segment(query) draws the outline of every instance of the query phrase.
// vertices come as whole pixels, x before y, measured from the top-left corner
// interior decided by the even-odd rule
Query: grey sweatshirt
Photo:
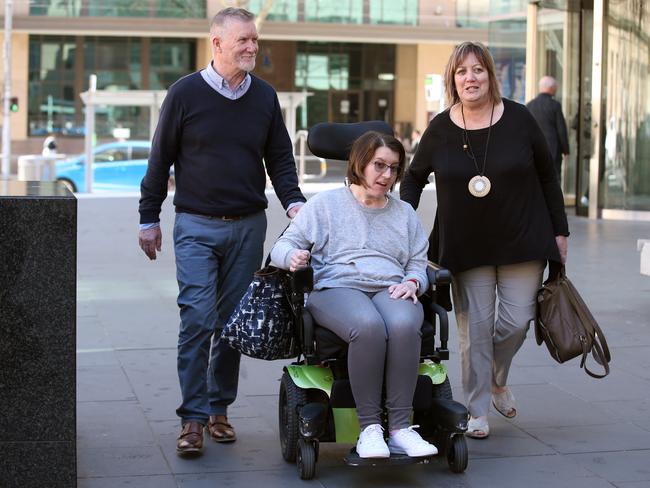
[[[413,208],[408,204],[390,196],[384,208],[368,208],[361,205],[354,197],[349,188],[342,188],[321,192],[311,198],[301,209],[288,228],[275,244],[271,252],[271,260],[278,268],[289,269],[292,250],[311,250],[311,264],[314,270],[315,289],[336,288],[352,288],[367,292],[378,292],[390,286],[412,278],[418,280],[421,294],[428,285],[426,273],[428,240]]]

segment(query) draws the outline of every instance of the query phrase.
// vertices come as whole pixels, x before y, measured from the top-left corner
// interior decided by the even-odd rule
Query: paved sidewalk
[[[174,452],[179,425],[174,413],[180,397],[176,373],[177,310],[175,273],[171,235],[173,210],[168,200],[163,212],[163,253],[157,261],[149,262],[137,247],[137,196],[116,198],[79,198],[78,241],[78,418],[78,475],[80,488],[128,487],[147,488],[251,487],[256,485],[265,488],[302,486],[355,487],[561,487],[650,487],[650,278],[640,275],[636,239],[650,237],[650,224],[571,218],[568,273],[583,295],[606,333],[613,355],[612,372],[605,380],[591,379],[574,362],[559,366],[535,342],[531,332],[511,372],[511,385],[519,403],[519,415],[512,421],[490,414],[491,436],[486,440],[468,440],[471,461],[465,474],[453,475],[442,458],[427,465],[374,469],[349,468],[340,460],[351,446],[323,444],[315,481],[301,482],[294,465],[284,463],[280,452],[277,423],[277,396],[283,361],[269,363],[245,358],[242,363],[239,399],[229,413],[240,439],[229,446],[207,440],[203,457],[191,460],[180,459]],[[275,196],[271,196],[267,247],[287,224]],[[460,398],[457,338],[453,318],[450,325],[452,354],[448,364],[455,395]],[[431,226],[434,192],[427,192],[423,198],[423,222]]]

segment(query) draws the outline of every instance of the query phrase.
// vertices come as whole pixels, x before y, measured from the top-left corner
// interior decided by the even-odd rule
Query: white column
[[[525,78],[525,101],[527,102],[535,98],[538,78],[537,69],[538,60],[537,55],[538,29],[538,23],[537,19],[538,13],[538,7],[537,3],[529,3],[527,13],[526,57]]]
[[[588,215],[589,219],[598,219],[599,185],[599,169],[602,158],[601,141],[602,130],[601,125],[601,114],[604,104],[602,91],[605,73],[603,66],[606,60],[604,51],[606,31],[604,15],[605,9],[604,0],[594,0],[593,23],[592,94],[591,98],[592,102],[592,144],[593,144],[589,166],[589,194]]]
[[[85,176],[86,192],[91,194],[93,183],[94,149],[95,117],[95,98],[97,79],[96,74],[91,74],[89,78],[89,83],[88,98],[86,102],[85,127]]]
[[[4,76],[3,99],[3,116],[2,139],[2,155],[1,176],[6,179],[10,174],[11,150],[11,113],[10,108],[11,86],[11,65],[12,43],[12,12],[13,4],[12,0],[5,0],[5,6],[4,13],[5,17],[4,28]]]

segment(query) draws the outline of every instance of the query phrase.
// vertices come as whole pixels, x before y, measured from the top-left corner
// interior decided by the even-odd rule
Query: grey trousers
[[[523,343],[530,323],[534,319],[536,294],[541,284],[545,263],[540,260],[510,265],[477,267],[455,275],[452,284],[454,306],[459,334],[462,383],[468,410],[473,417],[486,416],[489,410],[492,386],[506,386],[512,359]],[[498,314],[495,321],[495,303],[498,295]]]
[[[421,338],[420,330],[423,320],[423,310],[420,303],[414,304],[411,300],[391,299],[387,290],[373,294],[346,288],[333,288],[310,293],[307,306],[314,318],[320,325],[329,329],[349,344],[348,355],[348,371],[360,425],[362,429],[372,424],[380,424],[382,411],[381,396],[385,375],[386,387],[386,403],[390,431],[408,427],[417,378]]]

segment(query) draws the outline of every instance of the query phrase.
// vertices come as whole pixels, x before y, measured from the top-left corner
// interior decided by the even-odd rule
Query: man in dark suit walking
[[[526,105],[540,126],[543,132],[548,144],[550,152],[553,158],[558,178],[561,181],[561,167],[563,155],[569,155],[569,146],[566,122],[562,112],[561,104],[553,98],[557,90],[557,82],[552,76],[543,76],[539,82],[539,95]]]

